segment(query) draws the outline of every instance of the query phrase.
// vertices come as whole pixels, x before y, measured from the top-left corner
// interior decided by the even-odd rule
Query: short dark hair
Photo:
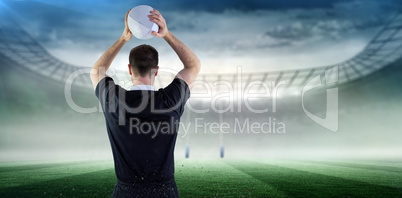
[[[129,59],[129,63],[134,74],[138,74],[143,77],[147,75],[150,75],[152,69],[156,69],[158,65],[158,54],[157,50],[153,47],[149,45],[144,44],[134,47],[130,52]]]

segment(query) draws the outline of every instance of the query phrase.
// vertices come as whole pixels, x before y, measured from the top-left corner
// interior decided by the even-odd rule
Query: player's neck
[[[146,77],[132,77],[132,81],[134,86],[137,85],[152,85],[153,87],[154,79],[155,78]]]

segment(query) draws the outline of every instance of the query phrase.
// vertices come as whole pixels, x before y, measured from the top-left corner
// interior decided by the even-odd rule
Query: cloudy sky
[[[243,71],[254,72],[320,66],[337,63],[352,57],[362,49],[396,11],[398,0],[312,0],[308,1],[292,0],[214,0],[192,1],[178,0],[166,1],[158,0],[154,1],[90,0],[85,1],[73,0],[30,0],[20,1],[0,0],[0,5],[14,12],[21,26],[36,38],[55,56],[69,63],[84,66],[91,66],[104,51],[120,36],[124,26],[124,16],[127,10],[138,5],[147,4],[159,10],[165,17],[169,28],[174,34],[198,54],[203,64],[203,73],[227,72],[236,72],[236,66],[242,66]],[[123,49],[120,55],[116,59],[112,66],[118,69],[126,69],[129,50],[136,45],[145,43],[155,46],[160,53],[160,66],[179,69],[181,64],[175,54],[162,39],[140,40],[133,38]]]

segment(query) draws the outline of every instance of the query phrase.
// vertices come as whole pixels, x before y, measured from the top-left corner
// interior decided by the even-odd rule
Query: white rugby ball
[[[152,32],[153,31],[158,32],[159,28],[159,26],[155,23],[150,21],[148,16],[153,9],[151,6],[145,5],[141,5],[133,8],[129,13],[127,20],[128,26],[130,30],[135,37],[139,39],[149,39],[153,37]]]

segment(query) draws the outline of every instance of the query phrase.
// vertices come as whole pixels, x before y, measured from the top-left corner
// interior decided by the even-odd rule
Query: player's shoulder
[[[175,86],[179,86],[184,88],[189,89],[189,86],[186,81],[178,77],[175,77],[172,81],[168,86],[172,85]]]
[[[188,95],[190,91],[189,86],[184,80],[176,77],[177,78],[174,78],[170,84],[165,87],[158,90],[158,91],[163,92],[169,94],[173,94],[188,93]]]
[[[126,91],[119,85],[115,84],[115,83],[112,77],[106,76],[100,80],[96,86],[95,91],[96,96],[99,98],[100,95],[106,96],[105,92],[106,93],[109,93],[113,92],[114,93],[118,93],[122,91]],[[111,94],[107,94],[109,95]]]
[[[179,101],[186,101],[190,96],[190,91],[189,87],[185,81],[179,78],[174,78],[171,83],[167,86],[158,90],[160,94],[166,101],[170,101],[172,104],[176,104],[181,102]]]

